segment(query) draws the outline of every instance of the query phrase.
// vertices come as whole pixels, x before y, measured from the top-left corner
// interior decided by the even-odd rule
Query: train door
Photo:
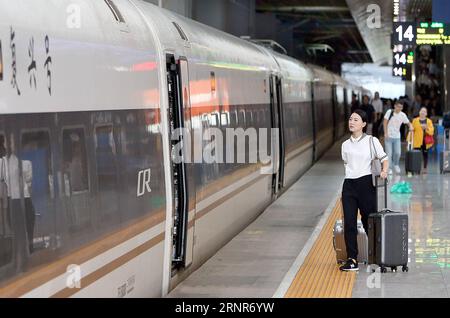
[[[174,269],[180,269],[185,268],[191,265],[193,260],[193,253],[195,222],[195,192],[194,165],[192,162],[193,137],[192,132],[188,61],[184,58],[175,59],[173,55],[168,54],[166,59],[167,63],[167,77],[169,101],[169,125],[171,140],[172,173],[173,187],[173,255],[172,264]]]
[[[339,107],[337,97],[337,85],[332,85],[332,97],[333,119],[333,141],[335,141],[338,139],[339,131],[339,125],[338,127],[339,119]]]
[[[273,195],[276,195],[284,186],[285,157],[284,125],[284,120],[282,104],[282,94],[281,79],[273,74],[270,78],[270,90],[271,112],[271,129],[278,129],[278,133],[277,140],[272,141],[273,149],[272,156],[275,166],[272,182]]]

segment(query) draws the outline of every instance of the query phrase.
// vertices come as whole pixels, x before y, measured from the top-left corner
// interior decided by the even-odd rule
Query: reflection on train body
[[[165,187],[163,173],[162,147],[158,110],[133,110],[129,111],[15,115],[1,115],[0,120],[0,178],[7,187],[7,198],[0,199],[0,282],[41,265],[55,260],[111,232],[125,227],[132,222],[165,210]],[[151,168],[151,191],[137,198],[138,172]]]

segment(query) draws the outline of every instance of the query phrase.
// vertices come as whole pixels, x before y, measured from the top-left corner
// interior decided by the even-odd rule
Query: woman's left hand
[[[388,177],[388,173],[384,171],[382,171],[380,175],[380,177],[381,179],[386,180]]]

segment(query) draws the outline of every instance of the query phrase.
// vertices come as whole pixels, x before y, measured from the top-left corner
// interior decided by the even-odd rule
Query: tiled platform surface
[[[313,232],[316,226],[332,200],[336,198],[336,192],[341,186],[344,175],[344,169],[340,154],[340,143],[338,143],[295,184],[275,202],[252,224],[237,236],[201,267],[170,293],[168,297],[256,297],[272,297]]]
[[[441,175],[438,170],[437,154],[433,153],[430,158],[430,164],[427,175],[417,175],[408,177],[403,170],[400,175],[394,176],[391,181],[391,185],[397,182],[406,181],[411,183],[413,190],[412,194],[402,194],[388,195],[389,208],[396,211],[404,211],[409,213],[409,273],[398,272],[393,274],[389,269],[387,274],[380,274],[378,269],[374,275],[368,267],[362,266],[356,280],[353,291],[353,298],[396,298],[449,297],[450,279],[450,193],[449,189],[450,179],[450,174]]]

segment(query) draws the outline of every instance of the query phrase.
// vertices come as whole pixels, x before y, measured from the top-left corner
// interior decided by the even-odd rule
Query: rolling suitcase
[[[402,266],[402,272],[408,272],[408,213],[395,212],[387,209],[387,184],[385,181],[385,209],[377,213],[369,215],[368,243],[368,261],[369,265],[374,264],[380,266],[382,274],[386,272],[389,266],[395,272],[398,266]],[[377,189],[379,188],[377,184]]]
[[[334,227],[333,234],[333,244],[336,254],[337,263],[339,264],[344,263],[347,259],[347,254],[344,236],[344,227],[343,220],[337,220]],[[359,219],[357,224],[358,234],[357,238],[358,248],[358,263],[368,264],[368,238],[362,223]]]
[[[440,155],[440,168],[441,174],[446,174],[444,173],[450,172],[450,131],[449,129],[445,129],[443,139],[443,146],[442,151]]]
[[[422,152],[419,150],[413,149],[413,139],[410,144],[408,141],[407,153],[406,151],[405,160],[405,167],[406,173],[411,172],[409,173],[416,174],[420,174],[422,166]],[[411,135],[414,136],[413,132]]]

